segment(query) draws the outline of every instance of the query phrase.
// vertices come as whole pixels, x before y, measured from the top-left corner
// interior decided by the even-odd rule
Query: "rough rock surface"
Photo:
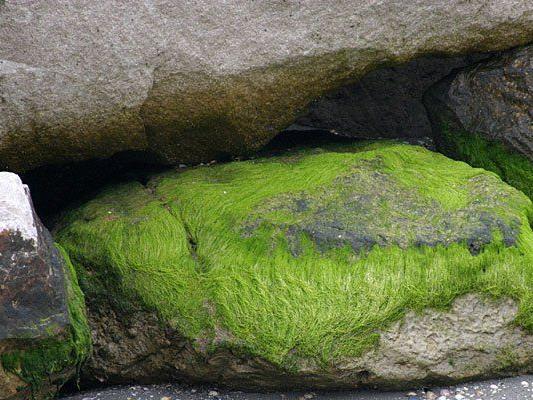
[[[493,174],[418,147],[391,143],[369,143],[323,149],[308,149],[271,158],[169,172],[154,177],[145,185],[135,182],[109,188],[64,218],[55,237],[71,256],[86,295],[94,343],[93,357],[84,369],[84,379],[110,383],[170,381],[184,379],[248,388],[344,388],[378,384],[388,388],[438,380],[449,381],[532,370],[530,297],[533,260],[533,233],[527,219],[533,205],[525,195],[505,184]],[[422,208],[430,207],[431,217]]]
[[[379,375],[382,379],[400,383],[407,378],[413,381],[423,381],[429,378],[436,380],[447,379],[457,380],[474,378],[483,374],[489,364],[504,370],[509,364],[522,365],[530,372],[533,367],[532,358],[533,352],[533,336],[514,326],[513,320],[518,308],[514,301],[507,299],[495,302],[472,295],[466,295],[456,300],[448,312],[428,310],[421,314],[409,313],[405,318],[381,334],[380,346],[364,357],[364,362],[372,373]]]
[[[454,55],[504,49],[533,41],[533,8],[529,0],[456,0],[444,2],[433,0],[342,1],[325,4],[318,1],[271,1],[253,2],[242,0],[231,2],[204,0],[189,2],[176,0],[88,1],[35,0],[31,1],[6,1],[0,9],[0,166],[20,171],[46,164],[108,156],[125,150],[148,150],[163,162],[190,162],[259,147],[292,122],[310,101],[381,66],[404,62],[428,54]]]
[[[480,135],[487,140],[500,142],[533,161],[533,46],[526,46],[459,72],[441,82],[428,93],[426,102],[435,122],[437,132],[442,130],[442,124],[447,123],[451,131],[460,130]],[[446,139],[436,135],[441,142]]]
[[[312,102],[307,113],[299,118],[288,129],[302,130],[311,128],[327,130],[345,136],[367,139],[386,138],[432,138],[431,126],[422,100],[424,92],[432,85],[451,73],[455,69],[467,66],[486,56],[477,55],[475,56],[446,58],[432,57],[419,58],[404,65],[380,69],[370,72],[357,83],[344,86]]]
[[[84,369],[82,383],[153,383],[174,381],[205,382],[239,388],[256,389],[305,388],[332,389],[367,387],[378,385],[382,388],[405,388],[420,384],[440,382],[447,383],[490,376],[506,376],[512,372],[533,372],[533,336],[513,324],[517,311],[517,303],[508,299],[493,301],[474,295],[467,295],[456,300],[450,311],[427,310],[421,314],[412,312],[389,328],[379,333],[381,338],[377,347],[361,358],[346,358],[325,371],[312,364],[301,363],[297,373],[286,372],[258,357],[249,357],[220,347],[206,358],[175,330],[163,327],[154,315],[140,310],[117,313],[102,301],[97,308],[89,306],[89,318],[93,333],[94,353]]]
[[[0,172],[0,399],[28,399],[32,394],[45,396],[56,390],[55,386],[74,375],[76,368],[75,362],[69,365],[61,365],[63,355],[51,353],[27,370],[25,355],[34,353],[37,358],[41,351],[53,347],[54,342],[68,342],[71,335],[71,318],[68,307],[67,279],[64,259],[54,245],[51,235],[41,223],[33,210],[28,187],[23,184],[17,175],[6,172]],[[42,370],[49,371],[48,375],[44,377],[40,376]],[[48,363],[44,367],[39,363]]]
[[[12,173],[0,172],[0,312],[0,341],[15,338],[39,338],[47,335],[48,330],[62,330],[68,323],[68,319],[64,278],[63,261],[54,246],[50,235],[38,220],[32,208],[28,187],[22,184],[18,176]]]

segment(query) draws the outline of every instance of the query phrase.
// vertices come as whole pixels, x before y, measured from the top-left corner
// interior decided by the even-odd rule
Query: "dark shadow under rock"
[[[308,113],[296,120],[289,130],[307,130],[311,128],[329,130],[341,135],[367,139],[386,138],[416,138],[431,137],[431,128],[422,99],[424,92],[433,84],[452,72],[452,70],[470,65],[488,56],[484,55],[474,55],[470,56],[450,58],[428,57],[415,60],[406,64],[372,71],[356,84],[345,86],[315,101],[310,105]]]

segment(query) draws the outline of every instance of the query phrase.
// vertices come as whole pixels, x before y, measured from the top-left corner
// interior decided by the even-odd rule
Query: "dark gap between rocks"
[[[108,159],[98,159],[40,167],[21,176],[22,180],[30,187],[33,202],[38,215],[48,229],[52,229],[61,211],[67,208],[87,201],[105,186],[133,180],[146,184],[150,175],[162,171],[166,168],[155,163],[148,154],[140,152],[124,152],[119,153]]]

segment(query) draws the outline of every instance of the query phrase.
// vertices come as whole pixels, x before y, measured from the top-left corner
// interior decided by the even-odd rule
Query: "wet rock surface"
[[[48,398],[54,394],[63,383],[75,375],[78,362],[82,360],[75,351],[78,344],[81,353],[87,352],[88,343],[79,344],[73,326],[81,321],[82,315],[73,315],[74,308],[69,308],[70,292],[76,281],[70,274],[63,257],[54,244],[52,237],[34,212],[28,187],[22,183],[17,175],[0,171],[0,400],[19,400]],[[82,299],[77,311],[84,313]]]
[[[10,339],[37,339],[47,337],[51,332],[60,331],[66,327],[68,323],[63,265],[63,261],[53,243],[52,237],[40,222],[33,210],[28,189],[15,174],[0,173],[0,342]]]
[[[447,135],[455,135],[464,130],[472,135],[478,134],[487,140],[502,143],[509,148],[533,161],[533,46],[526,46],[504,54],[489,61],[482,62],[470,68],[465,69],[447,78],[430,90],[426,97],[426,103],[434,123],[436,140],[446,147]],[[449,133],[443,133],[444,128]]]

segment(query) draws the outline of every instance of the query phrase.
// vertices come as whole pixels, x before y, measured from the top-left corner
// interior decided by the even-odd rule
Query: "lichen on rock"
[[[414,356],[410,371],[401,368],[403,357],[391,358],[397,365],[378,364],[369,354],[388,356],[385,333],[411,313],[444,312],[461,296],[471,294],[489,306],[510,300],[514,305],[497,331],[514,332],[505,346],[530,340],[532,331],[533,235],[529,221],[533,214],[532,201],[491,173],[418,147],[386,142],[302,150],[275,157],[165,173],[152,178],[145,187],[137,182],[110,188],[65,217],[55,237],[72,257],[88,300],[89,316],[96,333],[95,351],[85,373],[109,382],[168,380],[186,378],[236,386],[259,387],[305,386],[339,388],[373,384],[404,385],[430,380],[443,369]],[[531,354],[520,353],[517,363],[502,369],[498,356],[502,348],[478,349],[466,344],[473,357],[486,362],[473,372],[466,367],[438,378],[450,381],[467,377],[496,375],[531,368]],[[434,353],[453,357],[465,349],[452,341],[443,341]],[[151,338],[136,321],[142,320],[158,338]],[[386,378],[387,367],[400,371],[394,380]],[[416,342],[416,331],[404,333]]]

